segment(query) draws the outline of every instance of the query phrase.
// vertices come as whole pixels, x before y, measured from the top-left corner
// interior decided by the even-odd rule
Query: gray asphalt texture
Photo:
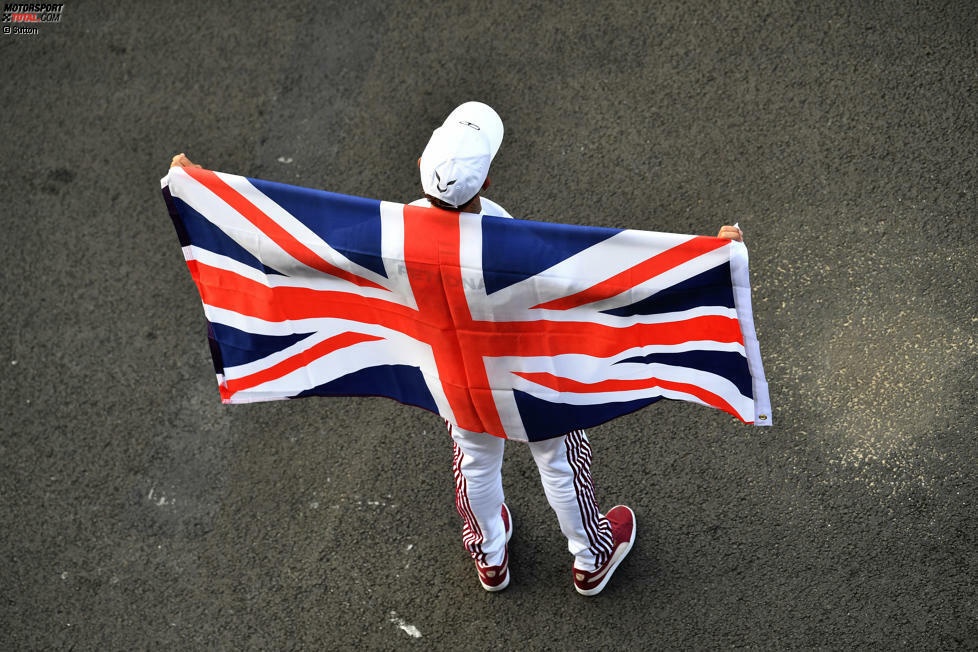
[[[663,2],[499,3],[260,2],[90,3],[67,0],[61,24],[0,38],[2,252],[0,501],[0,650],[481,649],[973,649],[978,646],[976,525],[978,268],[975,209],[978,91],[975,9],[967,2]],[[453,500],[450,441],[436,416],[383,399],[319,399],[229,407],[220,405],[201,308],[157,186],[172,155],[181,152],[213,169],[404,203],[419,196],[416,161],[431,131],[455,105],[474,98],[493,105],[507,126],[487,195],[521,218],[710,235],[723,223],[740,222],[750,250],[755,315],[777,426],[752,429],[708,407],[666,401],[593,430],[594,476],[602,507],[626,502],[638,515],[638,542],[602,595],[589,600],[573,592],[569,556],[525,446],[508,445],[503,481],[515,518],[510,589],[484,593],[462,546]]]

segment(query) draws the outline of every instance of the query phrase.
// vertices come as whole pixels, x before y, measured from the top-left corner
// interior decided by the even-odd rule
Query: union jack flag
[[[540,440],[598,424],[665,398],[691,401],[719,408],[750,424],[771,425],[767,388],[752,320],[746,249],[741,243],[715,238],[544,223],[452,212],[319,191],[206,170],[176,167],[160,182],[191,273],[202,299],[222,402],[241,403],[320,395],[378,395],[425,408],[462,428],[513,439]]]

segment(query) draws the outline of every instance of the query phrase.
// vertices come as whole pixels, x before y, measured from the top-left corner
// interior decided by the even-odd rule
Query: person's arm
[[[723,225],[716,237],[734,240],[739,242],[743,242],[743,238],[741,230],[737,226]]]
[[[202,166],[198,164],[195,164],[186,157],[184,153],[179,154],[174,156],[171,161],[170,167],[187,167],[202,168]]]

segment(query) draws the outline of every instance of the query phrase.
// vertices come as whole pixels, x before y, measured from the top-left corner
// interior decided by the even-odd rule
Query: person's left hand
[[[194,164],[183,152],[174,156],[171,161],[170,167],[185,167],[202,168],[202,166],[198,164]]]
[[[721,227],[717,237],[743,242],[743,238],[742,231],[737,226],[725,225]]]

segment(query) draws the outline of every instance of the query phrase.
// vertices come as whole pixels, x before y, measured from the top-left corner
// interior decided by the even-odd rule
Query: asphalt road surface
[[[978,41],[974,8],[968,2],[582,2],[578,3],[248,2],[95,3],[66,0],[60,23],[40,23],[35,34],[0,35],[2,324],[0,348],[0,650],[329,649],[962,649],[978,647],[976,526],[978,267],[975,262]],[[525,446],[509,444],[503,481],[515,518],[510,589],[484,593],[463,550],[453,502],[450,443],[436,416],[383,399],[322,399],[228,407],[219,404],[202,311],[158,189],[171,155],[181,152],[213,169],[404,203],[419,196],[416,161],[431,131],[455,105],[473,98],[494,106],[507,126],[488,195],[520,218],[706,235],[739,220],[750,250],[755,315],[774,408],[775,428],[748,428],[716,409],[665,401],[591,431],[600,504],[629,503],[639,519],[637,544],[602,595],[589,600],[573,592],[570,558]]]

